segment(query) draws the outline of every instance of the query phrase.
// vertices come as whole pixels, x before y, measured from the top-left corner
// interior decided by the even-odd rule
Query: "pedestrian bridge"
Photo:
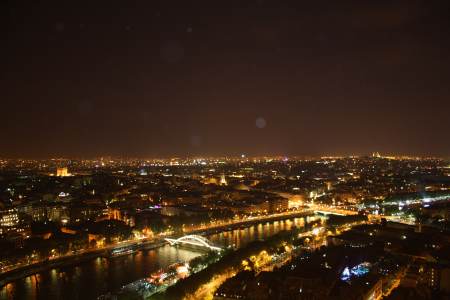
[[[166,241],[170,243],[170,245],[183,245],[183,244],[201,247],[204,248],[215,251],[220,251],[223,249],[222,248],[212,245],[210,241],[204,237],[197,235],[187,235],[177,239],[169,238],[165,238]]]
[[[331,215],[329,214],[343,216],[353,215],[357,215],[358,213],[359,212],[355,211],[340,209],[333,209],[321,208],[313,211],[315,212],[313,213],[317,213],[325,215]]]

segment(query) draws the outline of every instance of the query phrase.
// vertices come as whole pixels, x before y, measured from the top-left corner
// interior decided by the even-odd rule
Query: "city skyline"
[[[450,158],[447,156],[431,155],[424,155],[400,154],[372,152],[371,153],[355,154],[333,154],[309,155],[285,155],[277,154],[271,155],[267,154],[257,155],[249,155],[245,154],[235,155],[190,155],[156,156],[148,157],[150,156],[112,155],[84,156],[66,156],[44,157],[0,157],[0,162],[23,161],[54,161],[63,163],[66,162],[81,160],[90,161],[125,161],[155,162],[160,161],[189,161],[196,162],[215,160],[253,161],[270,161],[309,160],[332,159],[355,158],[355,159],[369,157],[381,158],[391,160],[408,160],[437,159],[446,161]]]
[[[362,299],[396,299],[397,295],[410,295],[408,299],[439,299],[450,292],[449,233],[450,167],[448,160],[410,157],[392,157],[375,152],[369,157],[327,157],[312,159],[273,157],[178,158],[149,160],[106,158],[102,159],[0,160],[0,299],[155,299],[212,299],[217,300],[246,299],[251,300],[288,299]]]

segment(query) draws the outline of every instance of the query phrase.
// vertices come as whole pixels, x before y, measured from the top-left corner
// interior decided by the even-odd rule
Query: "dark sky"
[[[153,0],[125,1],[11,1],[1,3],[5,21],[1,54],[0,97],[1,101],[0,156],[11,157],[99,156],[110,155],[153,157],[177,155],[234,155],[244,153],[250,155],[273,154],[287,155],[364,154],[372,152],[450,156],[450,34],[449,1],[415,0],[394,1],[332,0],[187,1]]]

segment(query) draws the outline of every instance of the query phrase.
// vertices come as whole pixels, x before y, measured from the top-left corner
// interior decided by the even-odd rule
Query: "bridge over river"
[[[183,244],[200,247],[200,248],[204,248],[208,250],[216,251],[220,251],[223,249],[222,248],[212,245],[212,244],[209,240],[204,237],[197,235],[187,235],[176,239],[170,238],[166,238],[164,239],[170,243],[170,245],[183,245]]]

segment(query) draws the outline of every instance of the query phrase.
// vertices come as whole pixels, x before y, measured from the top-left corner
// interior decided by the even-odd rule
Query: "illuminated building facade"
[[[0,213],[1,217],[0,218],[0,226],[3,227],[13,227],[18,225],[19,221],[18,213],[16,209],[10,209]]]
[[[49,207],[47,210],[47,216],[49,221],[51,221],[66,224],[69,220],[69,212],[66,206],[54,206],[53,207]]]
[[[58,177],[65,177],[70,176],[70,172],[69,174],[68,169],[67,167],[59,167],[61,168],[57,168],[56,175]]]
[[[1,235],[13,232],[19,232],[23,231],[22,229],[18,228],[19,224],[19,218],[18,211],[15,209],[11,209],[0,212],[0,235]]]
[[[226,180],[225,175],[223,174],[220,179],[219,185],[226,186],[228,184]]]

